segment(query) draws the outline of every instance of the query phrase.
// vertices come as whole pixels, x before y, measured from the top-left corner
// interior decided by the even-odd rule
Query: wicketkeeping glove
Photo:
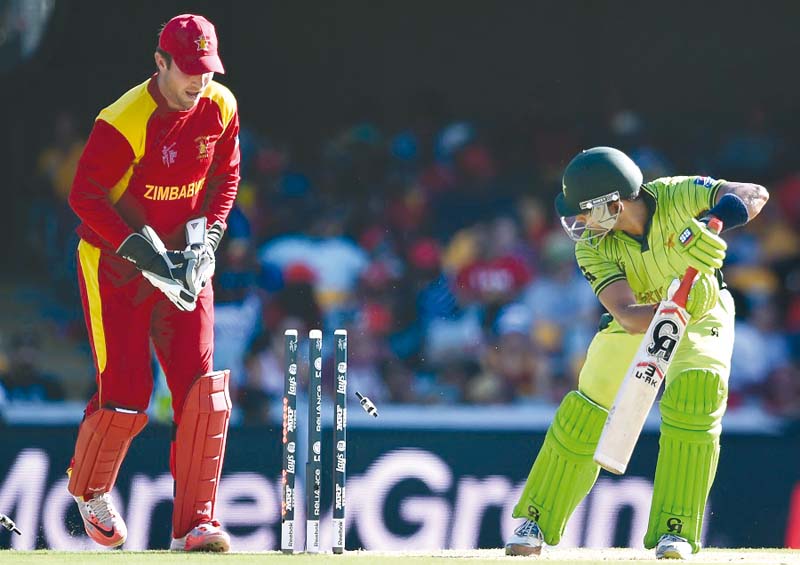
[[[703,316],[717,304],[720,295],[719,284],[715,276],[711,275],[698,274],[693,283],[687,299],[686,308],[687,313],[695,320]],[[671,299],[680,284],[680,279],[674,279],[669,287],[666,298]]]
[[[150,226],[145,225],[139,233],[134,233],[124,240],[117,250],[117,254],[133,263],[147,280],[166,295],[169,300],[179,309],[185,311],[193,311],[196,306],[197,295],[185,285],[187,263],[180,261],[181,252],[167,251],[159,236]]]
[[[187,263],[187,288],[197,295],[204,288],[215,272],[215,254],[224,232],[221,222],[216,222],[206,229],[206,218],[202,217],[186,222],[186,232],[187,246],[183,253]]]
[[[676,249],[683,254],[688,264],[702,274],[712,275],[714,270],[722,267],[726,254],[727,246],[726,242],[716,234],[712,233],[704,223],[692,218],[680,231],[677,235],[678,243]]]

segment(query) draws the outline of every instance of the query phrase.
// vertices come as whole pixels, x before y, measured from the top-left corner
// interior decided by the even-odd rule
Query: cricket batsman
[[[539,555],[544,544],[557,545],[572,512],[595,484],[600,468],[592,458],[611,404],[659,304],[690,265],[700,272],[689,294],[686,310],[692,316],[666,375],[666,386],[660,404],[661,420],[660,439],[651,510],[644,545],[656,549],[656,558],[684,558],[699,551],[702,521],[708,494],[716,473],[722,417],[726,407],[734,331],[734,303],[720,276],[728,245],[706,227],[711,216],[721,219],[725,231],[740,227],[756,216],[769,198],[766,189],[760,185],[693,176],[661,178],[643,184],[643,173],[627,155],[611,147],[596,147],[579,153],[566,167],[556,205],[564,229],[576,243],[575,252],[578,265],[607,311],[590,345],[576,390],[567,394],[559,406],[512,516],[526,519],[506,543],[507,555]]]
[[[238,114],[236,100],[228,89],[213,80],[214,73],[223,73],[214,26],[201,15],[183,14],[172,19],[161,29],[154,57],[157,70],[149,79],[134,87],[99,113],[81,158],[68,201],[80,220],[78,253],[79,281],[83,308],[95,364],[97,390],[85,409],[70,467],[68,488],[78,505],[88,536],[102,546],[113,547],[126,542],[127,526],[109,496],[131,441],[143,429],[153,386],[151,341],[171,389],[174,424],[169,463],[175,484],[171,550],[229,551],[230,538],[213,516],[231,409],[228,371],[213,371],[214,296],[210,279],[214,271],[216,252],[236,195],[239,179]]]

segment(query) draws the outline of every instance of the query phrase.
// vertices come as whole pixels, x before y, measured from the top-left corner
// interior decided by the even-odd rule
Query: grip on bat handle
[[[681,281],[680,285],[672,297],[672,302],[685,309],[688,298],[688,296],[695,278],[698,272],[695,268],[688,267]],[[723,226],[722,221],[715,217],[712,217],[709,222],[708,225],[709,230],[716,234],[720,233]]]

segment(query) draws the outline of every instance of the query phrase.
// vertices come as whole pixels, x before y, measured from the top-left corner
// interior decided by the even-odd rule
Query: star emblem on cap
[[[197,51],[208,51],[211,47],[211,43],[210,39],[203,35],[201,35],[194,41],[197,46]]]

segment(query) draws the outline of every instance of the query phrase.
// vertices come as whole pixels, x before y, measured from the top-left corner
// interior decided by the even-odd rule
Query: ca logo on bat
[[[666,319],[659,322],[655,327],[653,331],[653,340],[647,348],[647,352],[651,355],[658,357],[662,357],[665,361],[669,361],[676,345],[679,334],[679,326],[672,320]]]

